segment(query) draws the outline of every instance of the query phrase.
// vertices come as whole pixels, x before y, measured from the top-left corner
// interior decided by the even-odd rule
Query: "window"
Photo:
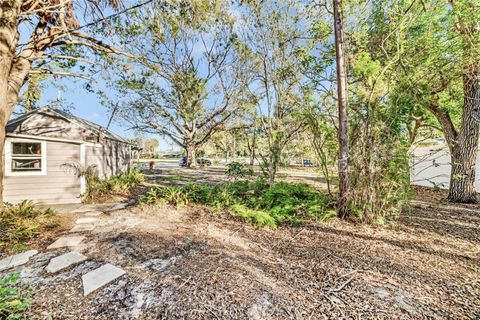
[[[39,142],[29,143],[31,142],[12,142],[12,159],[11,168],[12,172],[24,171],[41,171],[42,159],[42,152],[41,143]]]
[[[45,155],[46,149],[46,143],[42,141],[31,141],[16,139],[7,139],[6,146],[6,175],[37,175],[46,174],[46,159]]]

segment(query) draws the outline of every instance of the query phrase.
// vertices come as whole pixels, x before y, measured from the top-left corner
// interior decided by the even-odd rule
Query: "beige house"
[[[5,142],[4,161],[4,202],[16,203],[28,199],[44,204],[65,203],[78,203],[82,201],[82,195],[86,189],[85,177],[80,175],[72,167],[85,168],[92,165],[98,173],[100,177],[104,178],[128,170],[132,161],[133,145],[117,135],[96,124],[56,109],[43,108],[26,114],[20,117],[9,121],[6,128],[7,134]]]

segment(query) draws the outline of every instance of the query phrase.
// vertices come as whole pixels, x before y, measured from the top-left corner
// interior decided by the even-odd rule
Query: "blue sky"
[[[110,118],[110,111],[104,106],[101,103],[100,97],[96,94],[85,89],[85,86],[88,82],[84,80],[67,77],[51,77],[43,83],[45,86],[40,100],[38,106],[42,107],[48,105],[53,107],[57,105],[57,98],[60,94],[61,100],[61,107],[67,109],[75,115],[81,117],[105,127],[108,123]],[[128,129],[129,125],[118,118],[114,119],[109,128],[109,129],[124,137],[134,137],[136,132]],[[90,83],[93,91],[102,90],[109,98],[114,99],[116,94],[106,86],[104,79],[97,75],[96,77],[99,83]],[[160,150],[178,150],[178,146],[174,145],[169,139],[159,136],[155,136],[160,142]],[[238,18],[241,18],[238,11],[234,10],[230,13]],[[29,34],[27,28],[24,28],[25,34]],[[132,1],[127,0],[129,5]],[[84,74],[86,72],[77,72]],[[213,99],[216,97],[212,97],[208,99]],[[114,46],[116,41],[113,41]]]
[[[40,101],[36,105],[40,107],[58,105],[57,100],[60,92],[61,102],[61,107],[68,110],[73,114],[103,126],[107,126],[110,116],[110,112],[102,105],[98,95],[88,91],[85,88],[87,81],[70,77],[51,77],[42,83],[43,88]],[[127,124],[121,123],[120,119],[114,120],[108,128],[123,137],[132,138],[136,135],[133,130],[129,130]],[[26,43],[33,29],[34,21],[31,23],[26,22],[20,26],[20,43]],[[101,78],[97,76],[92,76],[98,80],[98,83],[90,83],[94,91],[101,89],[109,96],[115,96],[114,92],[106,88],[105,84]],[[160,143],[160,150],[172,150],[172,142],[162,137],[156,136]],[[124,7],[128,7],[139,2],[135,0],[123,0]],[[81,14],[77,16],[81,24],[86,24]],[[110,8],[103,13],[107,16],[113,12]],[[179,148],[173,145],[174,150]],[[85,72],[79,72],[87,75]]]
[[[99,97],[94,93],[87,91],[84,87],[87,81],[79,79],[74,79],[70,77],[61,77],[56,79],[50,78],[52,84],[47,86],[42,92],[42,96],[38,105],[41,107],[48,105],[56,107],[59,94],[60,94],[61,102],[63,108],[67,107],[73,114],[103,126],[107,126],[111,113],[100,102]],[[109,129],[123,137],[132,138],[136,135],[133,130],[129,130],[127,125],[121,122],[119,118],[114,118]],[[172,144],[169,140],[162,137],[156,136],[160,143],[159,149],[165,151],[169,151],[173,149],[178,151],[178,147]],[[107,94],[115,95],[107,89],[101,81],[96,84],[92,84],[94,90],[99,89],[105,90]]]
[[[74,80],[71,78],[59,78],[55,81],[57,86],[49,85],[42,93],[42,97],[38,106],[43,106],[48,105],[53,106],[57,105],[57,98],[60,93],[62,107],[71,107],[70,111],[74,114],[103,126],[106,126],[110,117],[110,114],[106,108],[100,104],[100,102],[96,94],[88,92],[83,86],[85,81],[83,80]],[[135,133],[124,126],[114,122],[110,125],[110,129],[125,137],[133,137]],[[57,88],[62,85],[62,89]]]

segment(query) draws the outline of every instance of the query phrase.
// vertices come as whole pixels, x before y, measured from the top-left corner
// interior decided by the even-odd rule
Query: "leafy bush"
[[[254,173],[252,168],[245,164],[238,162],[233,162],[227,164],[227,169],[226,174],[231,180],[235,181],[241,178],[245,178],[253,175]]]
[[[280,182],[267,189],[264,195],[258,199],[258,205],[260,208],[269,210],[272,214],[276,216],[278,221],[282,221],[286,220],[295,224],[303,217],[310,218],[322,219],[329,201],[328,197],[318,192],[310,186],[306,184],[295,184]]]
[[[53,227],[57,225],[57,221],[54,211],[50,209],[43,210],[36,207],[33,202],[29,200],[25,200],[19,204],[15,205],[6,203],[3,210],[0,213],[0,249],[10,251],[19,251],[23,250],[26,242],[40,234],[44,229]]]
[[[237,205],[232,206],[230,211],[233,216],[241,217],[248,221],[249,221],[256,225],[260,227],[267,226],[273,229],[277,228],[277,222],[274,217],[265,211],[251,209],[239,204],[235,204]]]
[[[311,186],[304,184],[295,184],[282,182],[269,187],[263,178],[254,182],[242,181],[214,185],[198,184],[192,184],[176,187],[155,187],[140,197],[140,202],[154,204],[165,203],[176,206],[190,203],[204,205],[229,212],[232,216],[241,217],[259,226],[268,226],[274,229],[279,224],[297,225],[310,220],[322,221],[335,215],[335,211],[328,210],[330,202],[328,196],[319,192]]]
[[[144,175],[138,171],[134,170],[130,170],[129,172],[123,174],[115,175],[104,181],[110,190],[114,193],[127,193],[140,184],[144,181]]]
[[[17,273],[7,275],[0,279],[0,319],[11,320],[24,319],[23,313],[29,308],[30,304],[30,292],[24,289],[18,285],[19,274]]]
[[[126,173],[119,174],[103,180],[99,178],[97,174],[90,175],[86,175],[87,185],[87,190],[85,194],[85,201],[93,201],[101,199],[107,196],[116,195],[126,195],[139,185],[144,181],[144,175],[137,170],[131,170]]]

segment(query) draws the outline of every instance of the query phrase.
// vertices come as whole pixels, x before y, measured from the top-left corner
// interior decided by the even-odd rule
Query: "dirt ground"
[[[39,254],[31,268],[21,272],[36,289],[30,314],[35,319],[480,319],[480,210],[472,208],[454,208],[450,205],[440,204],[425,192],[421,194],[411,212],[406,214],[391,228],[355,225],[338,220],[295,228],[259,229],[217,213],[212,213],[202,208],[138,207],[113,212],[102,217],[104,224],[89,235],[84,251],[91,261],[54,276],[47,276],[34,270],[46,264],[53,253]],[[85,298],[82,294],[81,275],[105,262],[114,263],[128,273],[112,284]],[[76,215],[66,215],[61,218],[65,230],[73,225]],[[36,244],[40,249],[49,244],[50,239],[44,239]],[[436,204],[424,202],[433,199]]]

